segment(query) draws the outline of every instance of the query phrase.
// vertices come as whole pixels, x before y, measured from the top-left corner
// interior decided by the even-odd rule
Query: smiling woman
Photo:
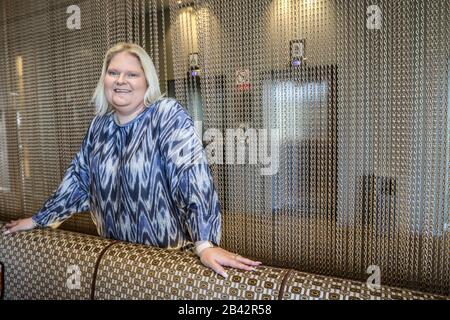
[[[144,73],[138,58],[126,52],[120,52],[113,57],[107,70],[104,80],[104,87],[107,100],[111,102],[114,107],[117,118],[120,124],[124,124],[132,119],[142,112],[145,106],[144,101],[144,96],[148,86],[145,78]]]
[[[245,258],[218,247],[220,240],[221,214],[219,201],[201,142],[196,134],[193,122],[186,110],[175,100],[161,98],[158,81],[153,63],[144,49],[134,44],[119,43],[106,53],[100,78],[93,97],[97,107],[97,116],[93,119],[79,151],[68,168],[59,187],[36,214],[29,218],[12,221],[6,225],[5,234],[41,227],[58,225],[75,213],[89,211],[100,235],[107,238],[151,245],[164,248],[188,250],[194,248],[202,263],[227,278],[224,266],[252,271],[259,263]]]
[[[101,75],[94,93],[93,99],[97,107],[96,111],[98,115],[103,115],[110,111],[115,111],[121,115],[131,113],[135,115],[139,114],[136,109],[142,111],[144,106],[147,106],[161,97],[158,78],[152,61],[144,49],[137,45],[125,43],[119,43],[107,51],[104,60]],[[132,93],[127,97],[122,96],[124,93]]]

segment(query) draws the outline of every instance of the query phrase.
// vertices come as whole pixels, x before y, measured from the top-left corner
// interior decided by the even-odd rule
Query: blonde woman
[[[161,98],[158,79],[151,59],[142,47],[129,43],[119,43],[106,52],[100,79],[93,97],[97,110],[79,151],[69,166],[61,183],[53,195],[46,201],[41,210],[31,217],[10,222],[5,226],[4,233],[9,234],[34,228],[58,225],[76,212],[90,211],[99,234],[104,237],[172,249],[184,249],[194,245],[202,263],[227,278],[224,266],[253,271],[259,263],[219,248],[221,219],[219,202],[201,143],[195,132],[192,120],[186,111],[176,100]]]

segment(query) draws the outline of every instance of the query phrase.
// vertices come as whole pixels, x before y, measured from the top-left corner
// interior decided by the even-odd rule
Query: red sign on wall
[[[236,70],[236,83],[238,91],[247,91],[249,90],[251,85],[250,80],[250,70],[248,69],[240,69]]]

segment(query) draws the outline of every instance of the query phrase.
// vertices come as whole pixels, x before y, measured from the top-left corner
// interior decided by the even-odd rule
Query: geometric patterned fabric
[[[329,277],[308,273],[293,270],[289,275],[286,282],[286,286],[283,295],[283,300],[320,300],[324,299],[329,300],[418,300],[441,299],[449,299],[449,297],[440,296],[411,290],[386,286],[382,286],[378,289],[371,289],[364,283],[356,281],[344,279]]]
[[[364,283],[267,266],[260,266],[253,272],[228,269],[229,278],[225,279],[202,265],[197,257],[190,252],[165,250],[148,246],[119,242],[67,231],[44,229],[4,236],[0,234],[0,262],[4,265],[5,291],[4,299],[187,299],[202,300],[206,299],[287,300],[314,299],[445,299],[445,297],[408,290],[386,287],[371,292]],[[78,271],[79,279],[75,278]]]
[[[204,267],[196,256],[185,252],[165,250],[138,245],[133,245],[122,243],[117,243],[106,252],[99,266],[97,277],[95,299],[192,299],[200,300],[209,299],[247,299],[270,300],[277,299],[287,270],[283,269],[262,266],[253,272],[229,269],[227,279]]]
[[[113,241],[96,237],[66,231],[62,232],[51,230],[34,230],[30,232],[19,233],[9,236],[0,235],[0,261],[4,266],[5,292],[5,299],[90,299],[95,268],[101,252]],[[79,282],[75,277],[79,271]]]

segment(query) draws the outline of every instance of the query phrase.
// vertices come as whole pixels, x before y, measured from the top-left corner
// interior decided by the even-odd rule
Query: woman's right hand
[[[31,217],[27,218],[21,219],[11,221],[5,224],[2,230],[3,235],[6,235],[14,233],[19,231],[23,231],[30,230],[35,228],[35,225]]]

